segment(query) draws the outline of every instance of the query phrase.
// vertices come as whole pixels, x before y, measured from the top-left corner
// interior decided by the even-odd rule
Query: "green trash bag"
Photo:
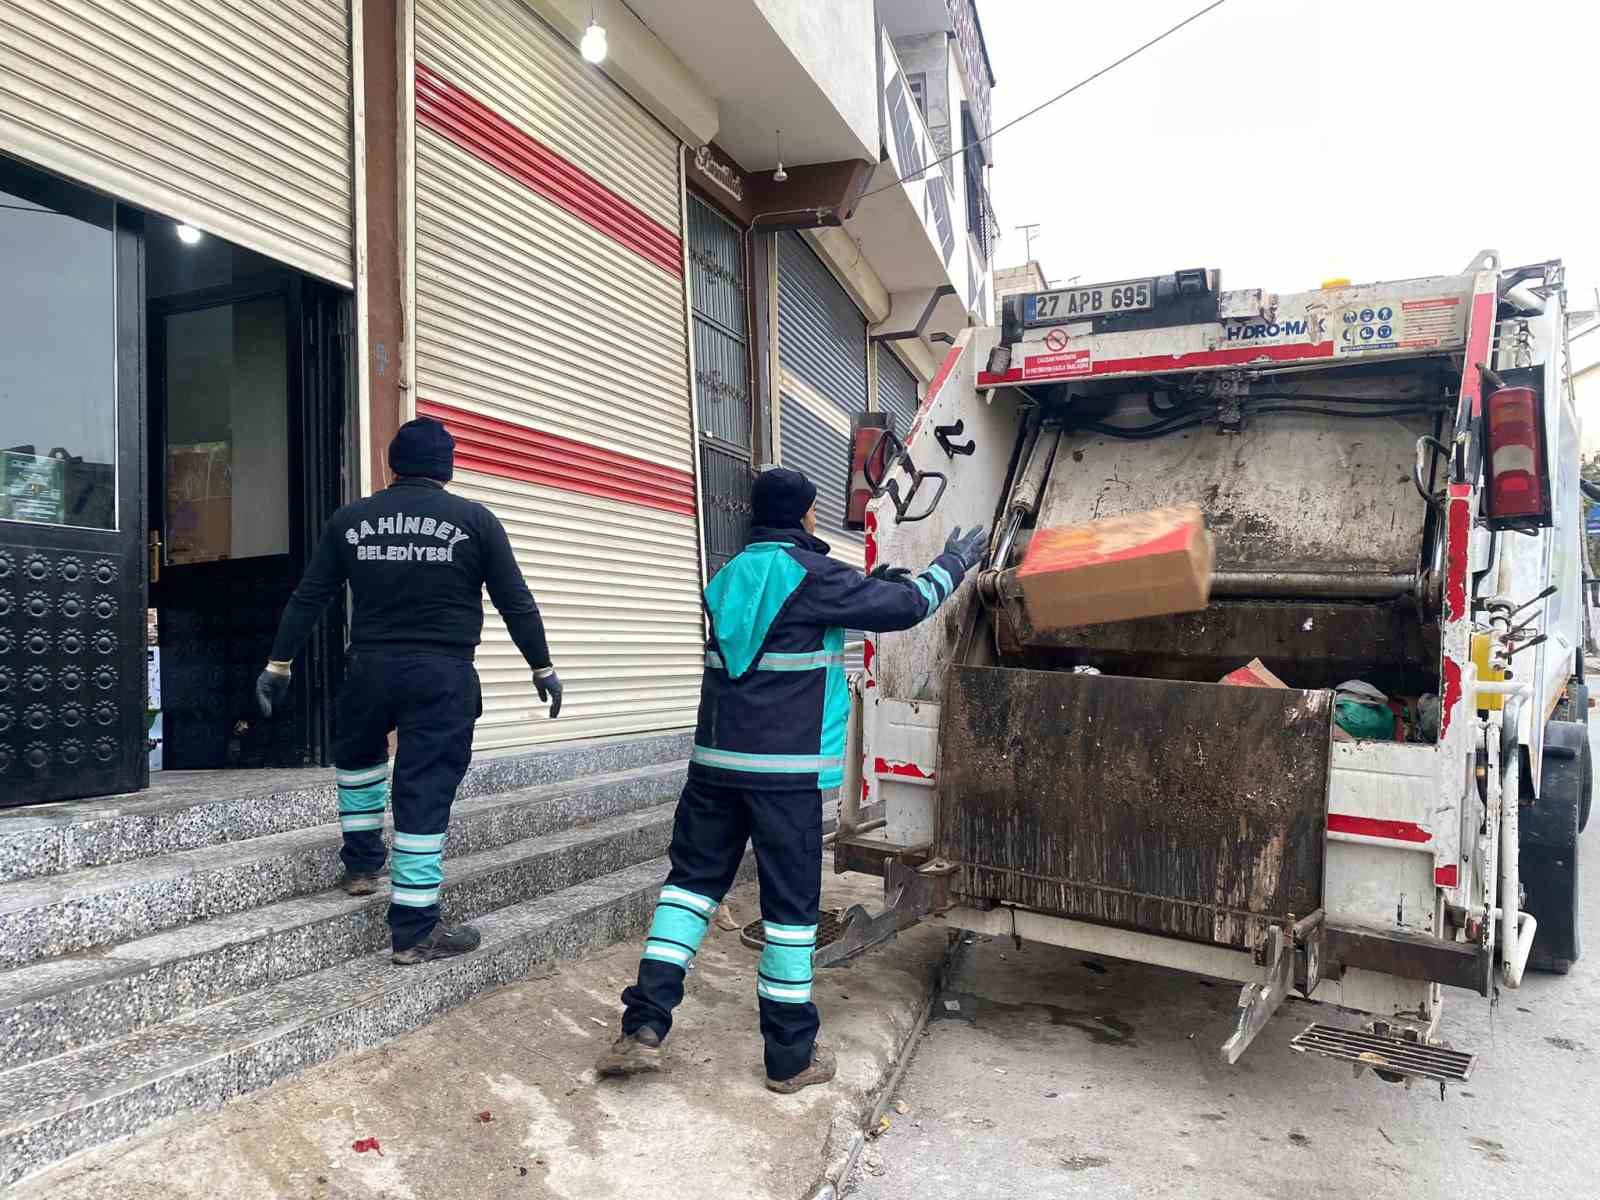
[[[1335,723],[1354,738],[1362,740],[1394,740],[1396,717],[1382,693],[1370,685],[1360,681],[1348,681],[1337,689],[1334,717]]]

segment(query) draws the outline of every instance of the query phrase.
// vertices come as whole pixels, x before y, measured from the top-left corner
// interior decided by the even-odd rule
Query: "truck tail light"
[[[1537,392],[1529,386],[1506,386],[1492,392],[1485,403],[1488,462],[1488,522],[1494,528],[1536,528],[1550,525],[1550,490],[1545,457],[1541,407]]]
[[[879,412],[860,412],[852,415],[851,454],[850,474],[846,484],[846,527],[853,530],[864,530],[867,506],[885,474],[894,438],[889,429],[889,415]]]

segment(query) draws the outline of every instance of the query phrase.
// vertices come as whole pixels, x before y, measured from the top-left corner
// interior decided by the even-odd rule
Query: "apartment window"
[[[987,196],[983,173],[986,164],[985,145],[979,141],[977,131],[967,104],[962,104],[963,160],[965,173],[967,228],[981,249],[986,262],[990,256],[990,225]]]
[[[907,85],[914,101],[926,122],[927,119],[926,86],[926,72],[919,72],[906,74]]]

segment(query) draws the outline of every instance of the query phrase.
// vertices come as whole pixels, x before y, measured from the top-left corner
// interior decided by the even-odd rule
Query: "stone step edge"
[[[478,923],[485,941],[472,955],[406,968],[392,966],[386,954],[370,956],[133,1034],[103,1048],[8,1071],[0,1079],[0,1189],[80,1151],[140,1132],[167,1118],[220,1109],[226,1102],[341,1054],[367,1049],[417,1028],[485,992],[527,977],[542,965],[572,959],[642,933],[668,865],[664,856],[492,914]],[[753,859],[747,856],[740,878],[749,877]]]
[[[342,835],[337,818],[312,825],[210,846],[204,846],[58,874],[0,884],[0,915],[51,904],[48,893],[69,893],[72,898],[112,892],[166,875],[185,876],[197,869],[214,870],[220,865],[247,867],[283,851],[296,851],[341,844]],[[682,760],[464,799],[458,798],[452,807],[450,826],[488,818],[504,809],[558,801],[605,788],[658,777],[666,780],[685,772],[688,763]],[[386,845],[393,828],[392,811],[385,809]],[[450,844],[446,840],[446,857],[450,857]]]
[[[340,835],[336,823],[219,848],[209,848],[88,872],[84,876],[0,886],[0,969],[14,969],[49,960],[88,954],[154,934],[333,888],[342,873],[338,858]],[[638,769],[576,787],[564,782],[535,800],[521,794],[498,795],[458,805],[451,826],[456,833],[446,844],[446,861],[522,838],[545,836],[610,816],[609,807],[638,811],[673,798],[685,767],[679,764]],[[539,829],[540,813],[548,815],[548,828]]]
[[[336,802],[332,768],[305,768],[305,783],[293,787],[253,788],[232,795],[175,797],[154,795],[115,798],[116,802],[82,800],[0,811],[0,885],[280,833],[324,823]],[[588,777],[598,762],[602,773],[616,773],[683,760],[689,753],[691,738],[687,731],[665,731],[587,739],[527,752],[476,756],[458,792],[457,801],[576,781]],[[241,827],[254,830],[242,837],[230,835]]]
[[[0,974],[0,1060],[11,1069],[85,1049],[213,1004],[330,967],[306,953],[309,939],[319,934],[338,943],[351,935],[340,925],[365,918],[381,930],[387,894],[351,898],[335,891],[281,901],[263,908],[162,932],[117,946],[108,953],[50,960]],[[496,873],[656,829],[663,845],[676,805],[666,802],[554,835],[543,835],[461,857],[447,873],[442,898],[449,917],[452,897]],[[248,953],[257,946],[268,959],[263,981],[228,990],[227,959]],[[40,1022],[77,1034],[61,1049],[47,1049],[34,1034]],[[101,1037],[76,1032],[78,1024],[101,1032]],[[195,1004],[194,987],[211,984]],[[296,951],[278,958],[276,946]],[[174,978],[188,969],[190,979]],[[535,893],[516,902],[537,900]]]

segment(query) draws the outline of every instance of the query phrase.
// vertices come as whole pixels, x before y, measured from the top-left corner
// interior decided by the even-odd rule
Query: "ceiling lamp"
[[[580,44],[580,51],[583,58],[591,64],[601,64],[606,57],[608,49],[606,32],[595,18],[594,6],[591,2],[591,20],[584,32]]]

